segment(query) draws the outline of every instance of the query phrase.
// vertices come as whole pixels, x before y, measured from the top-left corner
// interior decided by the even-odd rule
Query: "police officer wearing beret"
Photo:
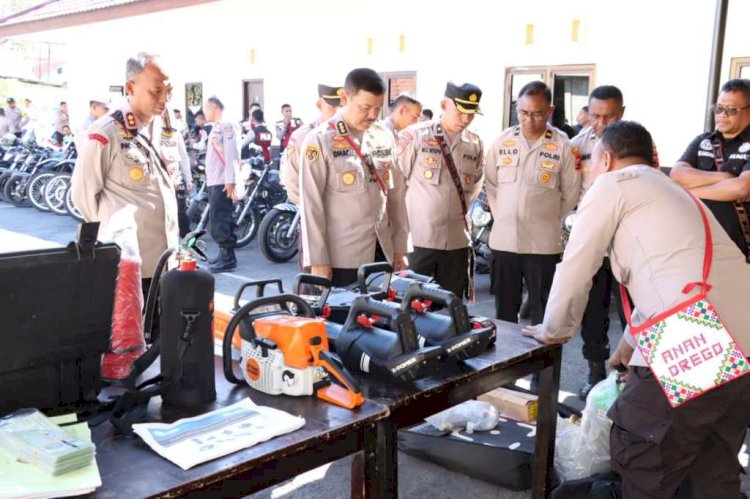
[[[467,129],[480,109],[481,89],[469,83],[458,85],[448,82],[441,105],[443,113],[439,118],[410,126],[400,133],[397,147],[399,163],[406,182],[406,201],[409,224],[414,249],[409,255],[409,268],[415,272],[435,277],[436,282],[459,297],[468,296],[470,278],[473,271],[471,240],[467,218],[468,209],[481,190],[483,179],[483,144],[479,136]]]
[[[123,108],[101,118],[91,125],[78,157],[71,181],[73,201],[82,213],[86,221],[97,221],[101,222],[100,235],[107,233],[111,219],[120,211],[129,206],[135,206],[134,215],[139,249],[142,262],[142,275],[146,289],[161,254],[168,248],[175,248],[179,242],[175,188],[169,165],[180,161],[177,143],[174,138],[175,131],[161,116],[171,95],[172,87],[168,76],[156,56],[142,52],[127,60],[125,87],[129,102]]]
[[[301,147],[300,191],[302,215],[301,223],[304,259],[304,265],[311,267],[312,273],[330,278],[334,286],[345,286],[356,281],[358,268],[364,264],[374,262],[378,243],[386,258],[396,270],[405,268],[408,233],[404,201],[404,185],[401,173],[395,166],[396,160],[395,144],[391,133],[377,121],[384,102],[386,87],[379,75],[369,67],[352,70],[347,76],[342,97],[343,108],[331,119],[323,123],[306,136]]]
[[[731,238],[746,257],[750,257],[750,221],[748,217],[750,206],[747,202],[750,197],[750,79],[736,79],[725,82],[713,110],[716,120],[716,131],[701,134],[694,139],[671,171],[671,177],[706,203]]]
[[[239,150],[236,139],[236,133],[231,123],[222,121],[224,105],[217,97],[209,97],[204,108],[204,112],[208,121],[212,126],[207,142],[206,161],[206,183],[209,195],[211,236],[219,246],[219,255],[211,263],[209,270],[214,273],[224,272],[236,268],[237,263],[236,256],[234,252],[237,239],[234,232],[233,203],[237,198],[236,193],[235,165],[239,160]]]
[[[496,292],[495,296],[497,319],[517,323],[522,297],[522,281],[526,282],[529,294],[530,317],[532,325],[541,322],[556,265],[562,252],[560,223],[562,218],[574,208],[580,195],[580,178],[568,138],[548,123],[554,109],[549,88],[542,82],[534,80],[520,90],[516,108],[520,125],[505,130],[489,149],[486,164],[486,191],[494,221],[490,237],[490,247],[493,251]]]

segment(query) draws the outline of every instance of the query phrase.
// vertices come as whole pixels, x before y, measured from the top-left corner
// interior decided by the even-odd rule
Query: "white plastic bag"
[[[488,431],[495,428],[499,420],[499,416],[496,408],[488,402],[472,400],[463,403],[424,419],[438,430],[451,432],[464,429],[470,434],[474,431]]]
[[[597,473],[603,473],[610,470],[610,455],[609,436],[612,422],[607,416],[607,412],[621,391],[617,373],[612,371],[606,379],[598,383],[588,394],[585,407],[579,424],[566,419],[558,418],[558,422],[556,438],[555,466],[563,481],[574,480],[590,476]]]

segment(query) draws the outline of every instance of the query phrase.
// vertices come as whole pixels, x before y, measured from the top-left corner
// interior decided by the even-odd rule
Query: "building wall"
[[[627,3],[613,0],[545,0],[522,2],[467,0],[463,2],[404,0],[286,0],[282,2],[263,2],[256,0],[224,0],[197,6],[32,35],[38,39],[69,43],[71,58],[66,66],[73,120],[82,119],[89,96],[124,82],[124,58],[140,48],[162,54],[171,65],[175,89],[173,107],[184,107],[184,82],[203,81],[204,96],[217,95],[226,103],[225,118],[238,121],[242,114],[242,80],[259,78],[265,81],[265,110],[269,123],[278,119],[280,105],[287,101],[304,121],[315,118],[316,83],[341,83],[350,68],[365,66],[381,71],[417,71],[417,96],[427,106],[437,111],[446,80],[469,81],[483,88],[482,107],[486,113],[474,121],[474,127],[489,143],[502,129],[506,67],[575,64],[596,64],[594,84],[615,84],[623,90],[626,102],[626,117],[640,121],[654,134],[664,164],[674,163],[693,136],[703,130],[715,4],[706,0],[633,0]],[[722,80],[728,78],[730,57],[750,56],[750,40],[739,22],[750,15],[750,2],[731,3]],[[571,41],[572,20],[580,20],[580,41]],[[534,42],[526,45],[526,24],[534,24]],[[399,35],[405,35],[404,52],[399,51]],[[368,54],[368,38],[372,38],[372,54]]]

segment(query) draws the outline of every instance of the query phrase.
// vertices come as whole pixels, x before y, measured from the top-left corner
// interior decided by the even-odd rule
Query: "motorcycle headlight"
[[[571,232],[576,216],[576,212],[571,212],[563,219],[562,226],[563,230],[569,233]]]
[[[485,227],[491,222],[492,218],[491,212],[485,210],[480,206],[474,206],[471,211],[471,216],[472,224],[476,227]]]

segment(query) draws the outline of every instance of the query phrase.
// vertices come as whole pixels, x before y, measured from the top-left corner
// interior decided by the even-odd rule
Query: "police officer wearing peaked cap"
[[[281,181],[287,191],[288,199],[295,204],[299,204],[299,177],[300,153],[299,148],[307,134],[322,123],[331,118],[341,106],[341,95],[344,87],[335,87],[322,84],[318,84],[317,88],[319,100],[315,104],[321,114],[314,121],[302,125],[292,133],[280,162],[280,173]]]
[[[410,270],[434,277],[438,284],[460,297],[470,290],[469,281],[473,272],[473,261],[467,211],[481,190],[483,179],[483,144],[479,136],[467,129],[477,113],[481,113],[479,106],[482,93],[478,87],[468,83],[460,85],[448,82],[441,105],[443,113],[439,118],[419,123],[408,127],[400,133],[397,149],[399,165],[405,177],[407,214],[414,248],[409,257]]]

